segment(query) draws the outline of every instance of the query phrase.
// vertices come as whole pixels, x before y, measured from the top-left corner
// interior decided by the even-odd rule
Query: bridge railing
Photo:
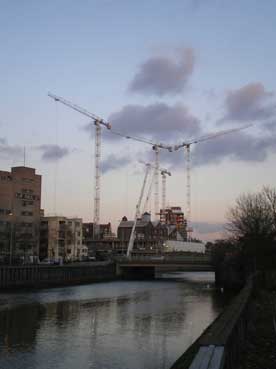
[[[199,256],[191,255],[180,255],[178,256],[166,254],[161,255],[155,254],[157,255],[132,255],[130,259],[129,259],[125,256],[118,256],[114,258],[115,261],[120,263],[121,262],[130,262],[128,263],[140,261],[144,262],[177,263],[198,264],[196,263],[202,264],[206,264],[210,265],[211,263],[211,259],[209,256],[205,255],[197,255]]]

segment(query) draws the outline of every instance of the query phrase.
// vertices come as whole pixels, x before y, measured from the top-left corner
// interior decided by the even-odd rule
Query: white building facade
[[[76,261],[80,261],[88,257],[88,248],[83,244],[82,225],[82,218],[69,218],[58,216],[49,216],[41,218],[40,247],[44,249],[44,258],[48,258],[50,260],[63,262]]]

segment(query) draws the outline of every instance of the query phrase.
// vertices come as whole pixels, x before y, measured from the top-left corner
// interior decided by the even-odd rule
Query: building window
[[[32,227],[33,223],[25,222],[21,222],[20,225],[21,227],[30,228]]]
[[[32,195],[27,193],[23,193],[22,196],[23,199],[31,200],[35,199],[35,196]]]
[[[0,215],[10,215],[11,214],[11,210],[7,209],[0,208]]]
[[[24,206],[24,207],[29,205],[33,205],[34,204],[33,201],[22,201],[22,206]]]
[[[21,214],[23,216],[33,216],[33,212],[27,211],[22,211]]]
[[[22,178],[22,182],[27,183],[32,183],[35,181],[33,179],[29,178]]]
[[[22,193],[31,194],[34,192],[32,189],[22,189]]]

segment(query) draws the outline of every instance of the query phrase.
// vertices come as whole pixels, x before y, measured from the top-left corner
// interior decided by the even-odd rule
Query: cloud
[[[276,142],[275,137],[270,136],[256,137],[244,132],[237,132],[232,134],[226,135],[208,142],[204,142],[197,145],[194,152],[194,165],[205,165],[211,163],[217,163],[222,161],[223,159],[228,158],[235,160],[247,162],[263,162],[267,157],[269,151],[276,151]]]
[[[229,120],[238,121],[236,122],[245,121],[255,121],[260,120],[267,119],[274,115],[276,111],[276,104],[271,104],[270,100],[275,95],[271,92],[266,91],[262,83],[258,82],[245,85],[239,89],[228,91],[225,101],[226,114],[222,120],[222,121]]]
[[[170,106],[164,103],[156,103],[147,106],[137,105],[126,105],[121,110],[110,115],[109,120],[112,124],[112,128],[116,131],[131,135],[145,135],[150,136],[153,140],[166,139],[168,142],[168,139],[176,137],[180,134],[182,138],[187,138],[200,132],[200,120],[189,112],[188,108],[181,104]]]
[[[192,166],[197,167],[212,164],[217,164],[226,159],[229,159],[234,161],[249,162],[264,162],[270,152],[276,152],[276,134],[272,132],[262,136],[256,136],[244,131],[232,133],[220,137],[193,145],[192,146]],[[167,167],[173,171],[176,168],[185,168],[185,161],[182,148],[176,152],[171,153],[164,151],[161,152],[161,162],[163,162],[165,167]]]
[[[175,95],[183,91],[186,86],[188,81],[194,70],[195,58],[194,50],[191,48],[185,48],[180,51],[178,58],[173,59],[168,57],[151,57],[141,65],[139,70],[134,77],[129,86],[129,91],[149,95],[155,95],[159,96],[170,95]]]
[[[65,147],[61,147],[57,145],[45,144],[46,145],[41,145],[36,148],[41,151],[42,151],[42,160],[47,161],[54,161],[59,160],[68,155],[69,155],[70,151],[69,149]]]
[[[221,232],[225,230],[225,224],[223,223],[218,223],[200,222],[192,222],[192,227],[196,229],[197,233],[204,234],[214,233]]]
[[[190,9],[195,11],[200,9],[204,6],[208,5],[208,6],[212,5],[213,2],[217,8],[218,5],[217,2],[213,0],[189,0],[187,4]]]
[[[9,145],[6,140],[5,138],[0,138],[0,157],[4,159],[7,159],[16,157],[23,156],[23,148],[17,145]]]
[[[271,132],[276,132],[276,119],[273,121],[269,121],[264,124],[265,129]]]
[[[119,168],[119,169],[127,165],[131,162],[131,159],[127,157],[118,157],[112,154],[102,161],[101,166],[103,175],[110,171],[115,170]]]

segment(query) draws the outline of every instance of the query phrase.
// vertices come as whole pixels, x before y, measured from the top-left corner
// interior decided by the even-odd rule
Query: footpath
[[[271,291],[259,289],[254,296],[249,312],[249,320],[248,329],[245,342],[242,351],[241,359],[237,369],[276,369],[276,291]]]

